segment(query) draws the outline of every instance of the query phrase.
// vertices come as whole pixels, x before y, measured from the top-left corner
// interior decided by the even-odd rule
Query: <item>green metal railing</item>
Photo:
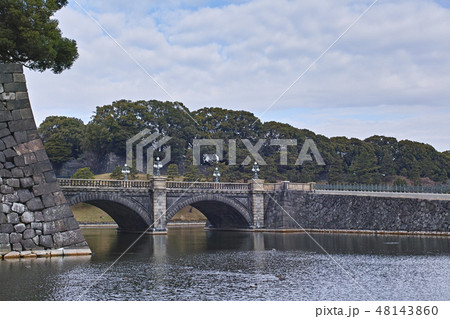
[[[450,185],[446,184],[445,185],[427,186],[416,186],[396,185],[374,184],[315,184],[314,188],[317,190],[340,191],[381,192],[387,192],[410,193],[425,193],[446,194],[450,194]]]

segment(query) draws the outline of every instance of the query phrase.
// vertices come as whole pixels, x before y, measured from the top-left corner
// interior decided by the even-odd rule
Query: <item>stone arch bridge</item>
[[[146,230],[165,234],[167,222],[179,211],[186,206],[190,205],[202,212],[207,218],[211,227],[219,229],[256,229],[264,227],[264,192],[285,187],[283,183],[275,184],[268,184],[261,180],[253,180],[248,183],[231,183],[189,182],[167,181],[165,177],[154,177],[150,180],[144,181],[93,180],[59,179],[59,183],[69,204],[74,205],[81,202],[89,203],[103,210],[115,220],[120,230],[125,231],[141,231]],[[296,184],[300,190],[312,190],[312,183],[308,184]]]

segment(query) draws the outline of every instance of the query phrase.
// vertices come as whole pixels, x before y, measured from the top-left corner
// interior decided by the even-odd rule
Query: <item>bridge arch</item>
[[[110,216],[117,223],[119,230],[125,230],[130,231],[147,229],[152,223],[150,216],[140,204],[122,196],[118,193],[103,193],[99,192],[97,193],[93,192],[91,193],[83,193],[72,196],[65,195],[70,206],[71,206],[81,202],[90,204],[101,209]]]
[[[249,228],[252,224],[252,219],[246,207],[238,201],[234,199],[216,194],[202,194],[183,199],[180,200],[167,209],[166,220],[170,221],[175,215],[179,211],[183,208],[189,205],[199,210],[204,215],[205,215],[213,228],[220,228],[224,229],[229,228]]]

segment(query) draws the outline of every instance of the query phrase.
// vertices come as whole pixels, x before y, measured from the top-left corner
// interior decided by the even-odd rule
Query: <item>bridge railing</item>
[[[60,178],[58,181],[59,185],[63,187],[90,187],[113,188],[150,188],[151,184],[150,181],[134,180],[112,180],[90,179],[69,179]]]
[[[113,180],[91,179],[73,179],[61,178],[57,180],[61,187],[68,187],[85,188],[89,187],[96,188],[135,188],[148,189],[152,187],[152,181],[132,180],[125,181],[123,180]],[[193,190],[214,190],[237,191],[247,191],[251,190],[251,183],[238,183],[194,182],[172,181],[166,181],[166,188],[170,189]],[[314,186],[313,183],[298,183],[283,182],[279,183],[263,183],[265,191],[291,190],[312,191]]]
[[[315,184],[314,188],[317,190],[338,191],[371,192],[386,192],[409,193],[427,193],[446,194],[450,194],[450,185],[424,186],[418,186],[396,185],[372,184]]]
[[[282,184],[280,183],[264,183],[264,190],[267,191],[274,191],[281,190],[282,188]]]
[[[231,183],[199,182],[191,182],[171,181],[167,181],[166,187],[172,189],[181,189],[185,190],[190,189],[207,189],[228,190],[249,191],[249,183]]]

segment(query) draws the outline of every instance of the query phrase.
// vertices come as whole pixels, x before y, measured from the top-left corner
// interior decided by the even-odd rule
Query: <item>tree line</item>
[[[265,142],[258,151],[268,165],[261,166],[260,177],[269,182],[288,180],[296,182],[363,183],[367,184],[401,182],[406,180],[419,185],[424,177],[438,183],[445,183],[449,180],[450,164],[450,151],[439,152],[427,144],[406,140],[399,141],[395,138],[375,135],[364,140],[344,137],[336,137],[328,138],[308,130],[273,121],[263,123],[252,113],[245,111],[235,111],[218,108],[203,108],[192,112],[180,102],[142,101],[119,100],[107,105],[97,107],[89,123],[85,124],[79,119],[62,116],[48,116],[38,128],[51,162],[58,166],[89,153],[100,159],[113,152],[125,160],[126,140],[145,129],[171,137],[171,141],[155,152],[155,156],[164,156],[164,147],[171,146],[171,162],[163,168],[163,172],[173,178],[178,175],[183,175],[186,180],[213,180],[212,171],[218,166],[221,174],[221,181],[237,181],[252,178],[251,165],[239,165],[251,154],[242,141],[247,138],[253,146],[262,138]],[[223,159],[217,163],[203,162],[201,166],[192,165],[193,139],[211,139],[236,140],[236,165],[228,165],[232,149],[225,141]],[[295,164],[303,144],[308,137],[314,141],[325,163],[322,167],[314,161],[308,161],[299,166]],[[298,141],[297,145],[287,147],[287,165],[280,165],[280,146],[270,144],[270,139],[292,139]],[[202,147],[202,153],[215,153],[215,146]],[[116,169],[115,176],[120,178],[120,171]]]

